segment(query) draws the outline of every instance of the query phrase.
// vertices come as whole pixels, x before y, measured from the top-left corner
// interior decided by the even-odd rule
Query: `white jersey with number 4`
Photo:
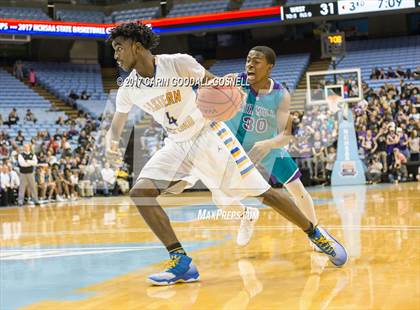
[[[198,133],[207,122],[203,117],[196,104],[196,94],[191,83],[182,85],[180,81],[189,78],[189,79],[198,81],[204,78],[205,74],[205,69],[191,56],[184,54],[164,54],[155,56],[155,70],[154,83],[148,83],[151,81],[143,78],[133,69],[130,75],[125,79],[124,83],[118,90],[116,101],[116,112],[128,113],[134,104],[152,116],[167,132],[169,137],[175,141],[179,142],[189,140]]]

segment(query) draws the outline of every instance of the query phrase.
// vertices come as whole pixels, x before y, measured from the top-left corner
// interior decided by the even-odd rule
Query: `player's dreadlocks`
[[[144,48],[150,50],[158,46],[159,42],[159,36],[152,31],[151,28],[143,24],[140,24],[132,22],[130,23],[126,23],[119,25],[111,30],[108,40],[111,41],[121,36],[127,39],[132,39],[133,41],[141,43]]]
[[[265,46],[256,46],[251,49],[252,50],[263,53],[266,59],[269,64],[275,65],[276,57],[274,50],[269,47]]]

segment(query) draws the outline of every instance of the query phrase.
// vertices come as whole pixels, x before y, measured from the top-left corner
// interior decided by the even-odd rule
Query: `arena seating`
[[[22,131],[27,141],[36,134],[37,130],[49,130],[53,132],[56,130],[55,121],[61,116],[65,116],[64,112],[58,111],[51,111],[51,103],[39,95],[26,85],[7,72],[0,68],[0,83],[2,86],[0,89],[0,114],[2,115],[3,121],[7,121],[9,113],[11,112],[12,108],[16,108],[20,121],[16,125],[9,127],[5,125],[0,126],[0,130],[8,133],[13,138],[16,136],[18,131]],[[31,109],[32,112],[37,119],[36,125],[32,122],[26,123],[24,119],[27,109]]]
[[[6,7],[0,7],[0,16],[1,18],[10,19],[33,20],[51,20],[51,19],[42,9],[38,8]]]
[[[14,125],[10,127],[5,125],[0,126],[0,131],[7,132],[7,133],[13,141],[18,134],[20,130],[25,138],[24,142],[30,142],[31,139],[36,136],[38,131],[47,131],[52,135],[58,132],[62,133],[69,130],[69,126],[56,125],[54,122],[48,123],[43,123],[40,121],[35,124],[31,122],[32,123],[22,123]],[[59,114],[54,115],[48,114],[49,117],[54,117]],[[36,115],[40,115],[43,113],[39,113]],[[34,114],[38,112],[36,110]]]
[[[270,7],[274,5],[273,2],[273,0],[245,0],[242,5],[241,8],[242,9],[248,9],[257,8]]]
[[[284,55],[277,57],[276,64],[272,72],[272,78],[286,84],[289,88],[292,92],[296,87],[302,74],[304,73],[307,66],[309,62],[310,54],[297,54],[293,55]],[[209,70],[216,75],[221,76],[229,73],[242,72],[244,71],[245,59],[232,59],[228,60],[222,60],[215,63]]]
[[[198,4],[197,2],[187,3],[175,3],[175,4],[169,13],[167,17],[172,17],[192,15],[211,13],[218,12],[226,11],[228,7],[229,1],[227,0],[214,0],[212,1],[202,1]]]
[[[15,78],[14,76],[2,69],[0,69],[0,107],[9,109],[14,107],[17,108],[25,107],[32,108],[50,108],[51,106],[50,102],[43,98],[22,82]]]
[[[381,86],[385,83],[394,84],[396,85],[400,83],[400,79],[373,80],[370,79],[371,70],[376,67],[385,69],[386,73],[389,66],[394,70],[399,66],[405,70],[409,68],[413,71],[416,67],[420,65],[420,36],[412,36],[410,37],[405,37],[381,39],[362,41],[348,42],[347,51],[347,55],[337,67],[341,69],[346,68],[356,68],[360,67],[362,72],[362,78],[371,88],[377,88]],[[420,80],[412,80],[413,84],[420,85]]]
[[[157,7],[149,7],[145,8],[140,8],[127,10],[115,11],[108,17],[104,18],[106,22],[117,22],[115,23],[122,22],[140,20],[148,20],[154,18],[158,16],[159,8]]]
[[[56,14],[56,18],[63,21],[85,22],[96,23],[102,23],[104,22],[105,16],[104,12],[100,11],[94,11],[88,10],[84,11],[74,10],[58,10]]]
[[[83,64],[59,63],[25,62],[24,66],[26,69],[31,68],[35,68],[38,83],[61,100],[68,102],[68,96],[71,90],[74,90],[79,96],[82,91],[86,91],[92,100],[105,99],[108,97],[104,92],[100,68],[99,64]]]

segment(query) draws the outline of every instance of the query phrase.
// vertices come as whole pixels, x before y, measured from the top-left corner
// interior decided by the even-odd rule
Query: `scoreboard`
[[[283,8],[284,14],[284,20],[296,20],[317,17],[335,15],[337,14],[337,8],[335,2],[326,2],[324,3],[309,5],[304,5],[285,7]]]
[[[344,55],[346,51],[345,38],[345,33],[343,32],[340,32],[336,33],[328,33],[322,34],[321,39],[321,46],[322,58],[338,57]]]
[[[180,17],[162,18],[147,20],[147,25],[151,26],[156,33],[163,34],[173,34],[209,31],[218,31],[224,29],[235,29],[250,28],[260,25],[279,25],[283,22],[290,22],[315,18],[341,17],[345,18],[354,14],[371,14],[390,11],[407,10],[420,11],[420,0],[339,0],[337,1],[324,1],[318,4],[287,6],[277,6],[273,7],[230,11]],[[5,36],[24,35],[70,37],[80,37],[102,39],[106,38],[115,24],[101,24],[55,21],[41,21],[4,19],[0,18],[0,39]]]
[[[317,4],[303,5],[284,7],[282,12],[283,16],[283,20],[297,20],[317,17],[340,16],[355,14],[392,11],[395,10],[410,9],[420,7],[420,0],[339,0],[336,2],[328,2],[328,1]]]

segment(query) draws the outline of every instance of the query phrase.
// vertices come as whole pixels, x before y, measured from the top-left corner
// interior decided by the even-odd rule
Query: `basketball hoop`
[[[334,113],[338,112],[340,108],[340,106],[339,105],[342,98],[342,97],[339,96],[334,94],[335,95],[330,95],[326,97],[326,101],[328,105],[329,110]]]

